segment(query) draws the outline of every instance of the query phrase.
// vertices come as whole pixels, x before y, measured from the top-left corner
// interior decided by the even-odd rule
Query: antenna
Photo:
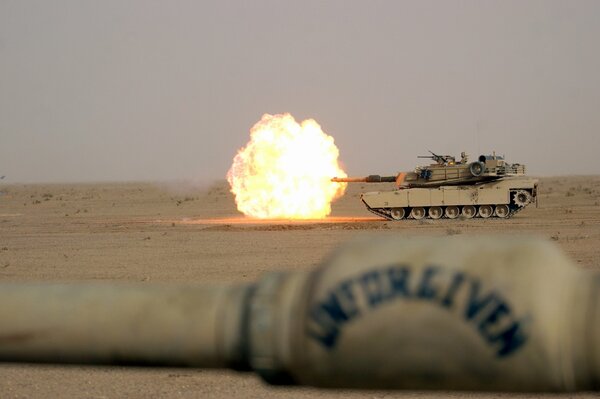
[[[480,143],[480,134],[482,126],[481,120],[477,118],[476,123],[476,127],[475,131],[477,148],[477,154],[481,154]]]

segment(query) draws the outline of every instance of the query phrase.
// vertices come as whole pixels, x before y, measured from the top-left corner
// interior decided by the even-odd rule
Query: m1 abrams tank
[[[463,152],[458,163],[454,156],[433,154],[425,157],[436,161],[430,165],[417,167],[413,172],[402,172],[395,176],[372,175],[365,177],[333,178],[332,182],[362,182],[371,183],[392,182],[396,183],[397,190],[362,193],[361,199],[369,211],[386,219],[393,220],[430,218],[435,219],[446,218],[455,219],[461,216],[468,219],[476,217],[485,218],[495,217],[500,218],[509,218],[533,202],[537,202],[537,180],[525,176],[525,166],[521,164],[510,164],[505,162],[503,157],[495,155],[481,155],[476,162],[468,162],[468,156]]]

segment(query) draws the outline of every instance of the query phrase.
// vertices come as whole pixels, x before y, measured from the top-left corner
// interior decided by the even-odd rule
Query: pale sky
[[[5,182],[54,182],[188,179],[199,180],[223,179],[237,150],[247,142],[249,129],[265,113],[290,113],[300,120],[313,117],[336,141],[347,171],[352,175],[389,174],[412,169],[427,150],[458,155],[463,149],[473,156],[494,151],[505,155],[508,161],[526,163],[531,175],[600,174],[600,1],[261,1],[63,1],[0,0],[0,175],[7,175]]]

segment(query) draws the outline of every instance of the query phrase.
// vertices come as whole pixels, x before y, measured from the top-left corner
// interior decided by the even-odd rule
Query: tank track
[[[523,206],[517,206],[514,208],[513,208],[510,206],[509,205],[510,210],[509,215],[505,218],[511,218],[516,214],[521,211],[529,205],[528,203],[527,205]],[[494,217],[496,217],[495,214]]]
[[[401,219],[395,219],[391,217],[390,213],[390,209],[384,208],[371,208],[363,201],[367,209],[367,210],[374,214],[387,220],[394,221],[394,222],[404,220],[411,219],[415,220],[407,215]],[[509,208],[509,212],[507,216],[503,218],[496,216],[495,213],[487,219],[509,219],[521,211],[536,200],[532,197],[532,201],[523,206],[516,205],[511,199],[511,204],[508,204]],[[425,207],[427,211],[426,216],[422,219],[432,219],[429,215],[429,207]],[[477,213],[472,219],[485,219],[480,216],[478,211]],[[465,220],[459,216],[455,219],[458,220]],[[445,215],[440,218],[443,219],[448,219]],[[513,192],[512,190],[510,194],[512,198]]]

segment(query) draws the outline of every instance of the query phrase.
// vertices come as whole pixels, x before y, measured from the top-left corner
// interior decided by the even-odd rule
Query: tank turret
[[[461,160],[457,162],[454,156],[436,154],[430,151],[431,155],[417,157],[431,159],[435,162],[424,166],[417,166],[413,171],[400,173],[395,176],[386,176],[372,175],[367,177],[333,178],[333,182],[365,182],[369,183],[390,182],[395,182],[399,188],[436,187],[447,185],[467,185],[498,180],[505,177],[525,175],[525,166],[520,164],[510,164],[504,161],[504,157],[495,154],[489,155],[480,155],[477,161],[468,162],[468,157],[466,153],[461,153]]]

